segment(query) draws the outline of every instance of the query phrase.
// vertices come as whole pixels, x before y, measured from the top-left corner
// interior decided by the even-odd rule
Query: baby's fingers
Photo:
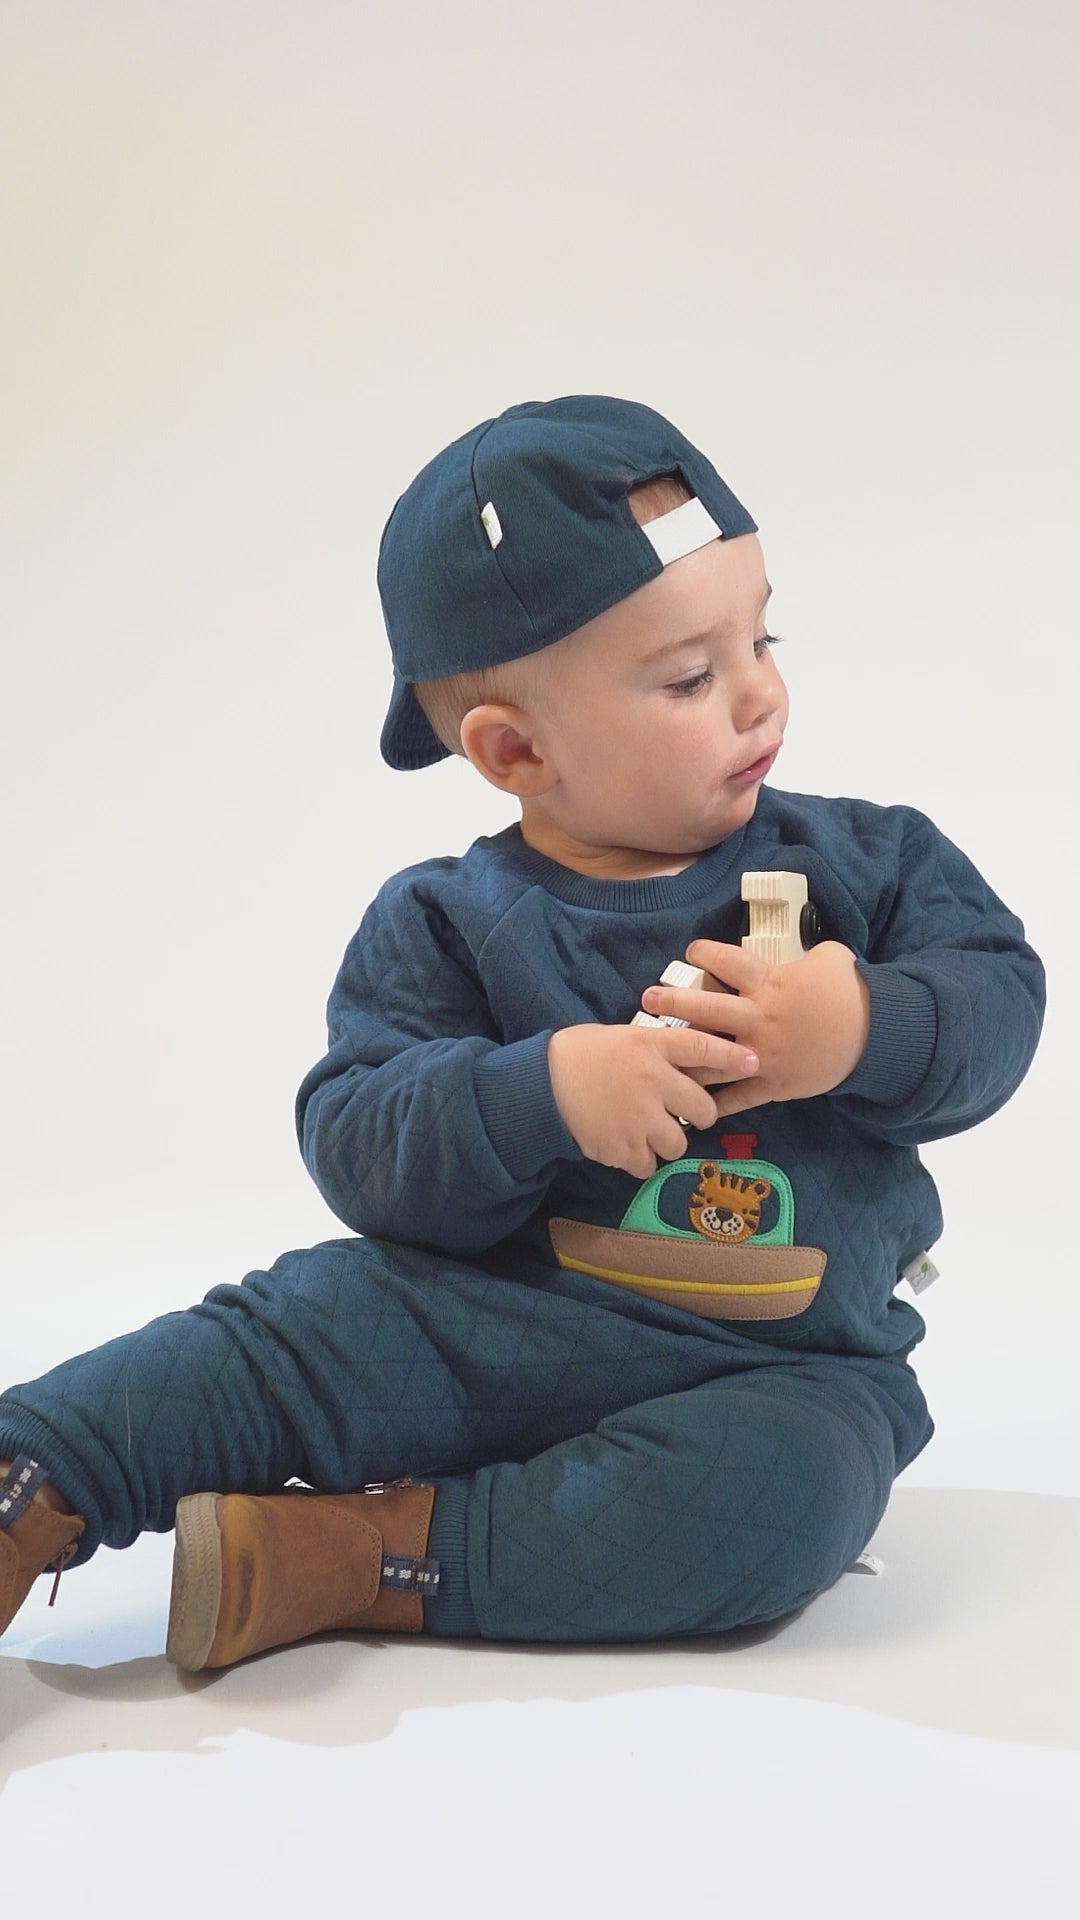
[[[665,1030],[665,1051],[670,1062],[703,1086],[731,1081],[758,1072],[760,1061],[755,1053],[737,1042],[693,1028],[670,1028]]]
[[[716,991],[660,986],[647,988],[642,995],[642,1006],[655,1017],[672,1016],[686,1021],[694,1029],[718,1034],[729,1039],[738,1037],[757,1018],[757,1010],[753,1002],[725,989]]]
[[[669,1114],[673,1115],[681,1126],[705,1129],[712,1126],[716,1119],[716,1101],[691,1074],[681,1072],[672,1076],[671,1090],[665,1092],[664,1103]]]
[[[714,1088],[747,1078],[747,1072],[737,1073],[734,1066],[727,1073],[721,1074],[715,1069],[682,1069],[684,1076],[695,1081],[704,1088]]]

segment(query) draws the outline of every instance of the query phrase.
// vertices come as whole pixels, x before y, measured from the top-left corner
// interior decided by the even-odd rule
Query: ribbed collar
[[[680,873],[636,879],[594,878],[560,864],[525,842],[518,822],[478,843],[496,850],[543,889],[569,904],[606,912],[640,913],[691,904],[712,891],[737,859],[748,831],[745,825],[702,854]]]

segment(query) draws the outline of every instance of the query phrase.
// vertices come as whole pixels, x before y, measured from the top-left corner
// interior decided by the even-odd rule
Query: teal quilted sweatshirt
[[[328,1003],[328,1050],[299,1087],[295,1117],[304,1160],[330,1208],[355,1234],[421,1248],[557,1291],[613,1286],[647,1318],[705,1312],[733,1338],[838,1353],[908,1353],[926,1331],[921,1315],[895,1289],[943,1230],[938,1192],[917,1148],[980,1123],[1004,1105],[1024,1077],[1039,1039],[1045,1003],[1045,972],[1021,925],[957,846],[916,809],[764,788],[752,819],[677,875],[637,880],[592,879],[529,848],[517,825],[476,841],[464,855],[422,861],[385,882],[348,946]],[[869,1044],[851,1076],[828,1095],[747,1109],[689,1137],[687,1159],[661,1165],[648,1183],[584,1157],[555,1105],[546,1056],[552,1032],[582,1022],[627,1023],[641,1007],[641,994],[698,936],[738,944],[746,930],[741,875],[775,869],[804,873],[823,937],[851,947],[871,998]]]

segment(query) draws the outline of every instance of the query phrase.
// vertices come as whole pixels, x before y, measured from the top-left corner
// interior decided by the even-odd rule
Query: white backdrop
[[[1052,977],[1044,1045],[1020,1094],[982,1129],[925,1149],[948,1221],[916,1363],[939,1428],[912,1475],[941,1485],[1076,1491],[1074,1259],[1063,1249],[1075,1151],[1074,836],[1078,490],[1077,22],[1072,0],[796,1],[493,5],[94,1],[0,3],[1,610],[3,627],[3,1375],[15,1378],[300,1246],[342,1233],[302,1169],[291,1118],[296,1085],[324,1048],[324,1004],[347,940],[386,874],[506,825],[514,811],[462,763],[396,775],[377,756],[391,673],[374,580],[380,528],[419,464],[478,420],[522,399],[598,390],[647,400],[701,445],[760,524],[793,712],[775,785],[919,806],[964,848],[1025,924]]]

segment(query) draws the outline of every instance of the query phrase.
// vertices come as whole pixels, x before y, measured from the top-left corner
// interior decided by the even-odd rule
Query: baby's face
[[[760,541],[752,534],[712,542],[668,565],[660,575],[551,649],[545,746],[559,778],[537,804],[560,831],[585,847],[623,848],[677,855],[701,852],[744,824],[753,814],[765,768],[746,779],[739,771],[780,745],[788,717],[788,696],[765,639],[768,586]]]

